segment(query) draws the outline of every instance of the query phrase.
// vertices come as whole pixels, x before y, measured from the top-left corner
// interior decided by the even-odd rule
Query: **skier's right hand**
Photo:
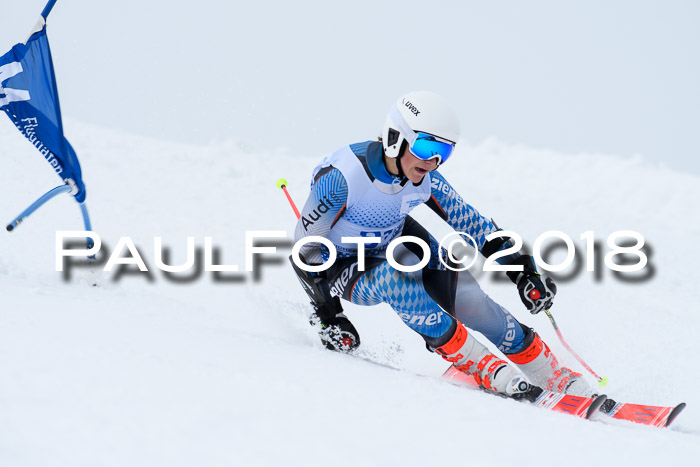
[[[335,351],[350,352],[357,348],[360,344],[359,334],[353,325],[343,313],[343,309],[339,297],[331,295],[329,285],[323,273],[312,273],[303,270],[295,264],[290,255],[290,261],[310,299],[315,312],[310,316],[310,323],[316,327],[322,342],[327,348]]]
[[[322,319],[318,312],[312,314],[310,320],[311,324],[315,326],[323,344],[327,348],[331,350],[343,352],[353,352],[360,344],[359,334],[356,329],[346,316],[342,312],[334,316]]]

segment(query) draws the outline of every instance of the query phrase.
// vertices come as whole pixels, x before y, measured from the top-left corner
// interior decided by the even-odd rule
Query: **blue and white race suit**
[[[323,160],[314,170],[311,190],[295,230],[295,241],[311,235],[327,238],[334,244],[338,254],[338,260],[327,272],[331,293],[359,305],[389,304],[404,322],[429,342],[439,340],[452,328],[454,319],[481,333],[506,354],[518,352],[523,344],[524,330],[511,314],[485,294],[468,270],[460,273],[447,269],[438,259],[439,245],[435,238],[408,214],[417,206],[425,203],[456,231],[469,234],[482,252],[486,236],[499,229],[460,196],[438,171],[428,172],[419,185],[389,174],[383,162],[382,142],[369,141],[344,147]],[[402,272],[391,266],[386,259],[386,248],[394,238],[408,235],[419,237],[430,246],[431,257],[426,267],[416,272]],[[319,243],[307,243],[300,252],[308,264],[321,264],[328,258],[328,250]],[[340,242],[342,237],[373,237],[378,241],[365,247],[365,271],[357,271],[357,244]],[[422,258],[423,253],[418,245],[406,242],[403,255]]]

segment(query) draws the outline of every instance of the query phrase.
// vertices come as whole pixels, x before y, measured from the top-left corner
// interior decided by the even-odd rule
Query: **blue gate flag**
[[[11,50],[0,58],[0,109],[6,112],[17,128],[37,149],[60,177],[73,188],[72,192],[79,203],[84,203],[86,195],[79,162],[74,150],[64,135],[56,83],[50,49],[46,31],[45,21],[42,16],[33,33],[26,42],[15,45]]]

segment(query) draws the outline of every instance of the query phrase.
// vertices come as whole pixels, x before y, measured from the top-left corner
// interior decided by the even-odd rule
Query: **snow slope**
[[[689,405],[672,429],[662,430],[621,423],[579,420],[450,385],[438,379],[448,364],[425,350],[422,340],[405,326],[387,306],[364,308],[347,304],[345,309],[363,336],[362,359],[326,352],[307,323],[308,301],[286,263],[290,239],[260,269],[260,275],[226,273],[217,281],[211,272],[177,283],[154,267],[153,237],[160,236],[172,252],[172,263],[184,262],[186,236],[193,236],[199,248],[210,235],[223,263],[245,265],[245,230],[286,230],[290,236],[296,219],[274,181],[287,177],[291,194],[300,205],[305,200],[310,171],[323,154],[294,154],[284,149],[269,152],[230,139],[197,146],[155,140],[68,120],[65,129],[82,162],[93,226],[107,247],[114,248],[120,237],[131,236],[152,272],[118,275],[84,267],[74,268],[68,280],[55,270],[55,231],[82,229],[78,206],[66,195],[52,201],[14,231],[0,236],[0,466],[443,465],[447,464],[590,465],[688,465],[700,455],[700,401],[696,358],[699,292],[695,285],[700,195],[699,180],[641,160],[591,154],[565,154],[490,141],[474,146],[463,145],[442,171],[468,201],[503,227],[518,231],[529,243],[550,228],[567,232],[584,252],[580,234],[591,229],[602,242],[613,231],[631,229],[642,233],[652,248],[653,278],[641,283],[625,283],[604,269],[601,280],[586,272],[560,284],[554,313],[568,341],[596,370],[611,380],[605,391],[616,398],[633,402]],[[0,158],[3,162],[0,220],[6,222],[60,180],[8,121],[0,121]],[[579,368],[560,345],[545,316],[531,316],[521,307],[513,286],[479,273],[484,289],[529,325],[536,327],[562,361]],[[450,230],[422,207],[416,216],[440,236]]]

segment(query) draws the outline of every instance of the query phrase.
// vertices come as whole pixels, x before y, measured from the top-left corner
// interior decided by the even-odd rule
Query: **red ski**
[[[668,407],[644,405],[625,403],[618,403],[611,399],[605,402],[601,408],[602,412],[616,419],[626,420],[641,424],[659,427],[668,427],[682,411],[687,404],[682,403],[674,407]]]
[[[641,424],[658,427],[668,427],[684,409],[686,404],[682,403],[674,407],[668,407],[623,403],[619,403],[611,399],[606,399],[597,408],[604,414],[616,419],[625,420]],[[556,411],[568,413],[584,418],[589,418],[593,411],[587,416],[588,411],[594,399],[583,397],[579,397],[544,391],[533,404]],[[451,366],[443,375],[443,378],[474,387],[478,387],[476,380]]]
[[[534,400],[527,400],[531,403],[536,406],[555,411],[570,414],[578,417],[587,419],[597,412],[606,400],[606,396],[601,395],[594,398],[574,396],[538,389],[542,391]],[[479,386],[472,376],[467,375],[451,366],[443,375],[445,379],[456,382],[459,384],[467,385],[478,388]]]

